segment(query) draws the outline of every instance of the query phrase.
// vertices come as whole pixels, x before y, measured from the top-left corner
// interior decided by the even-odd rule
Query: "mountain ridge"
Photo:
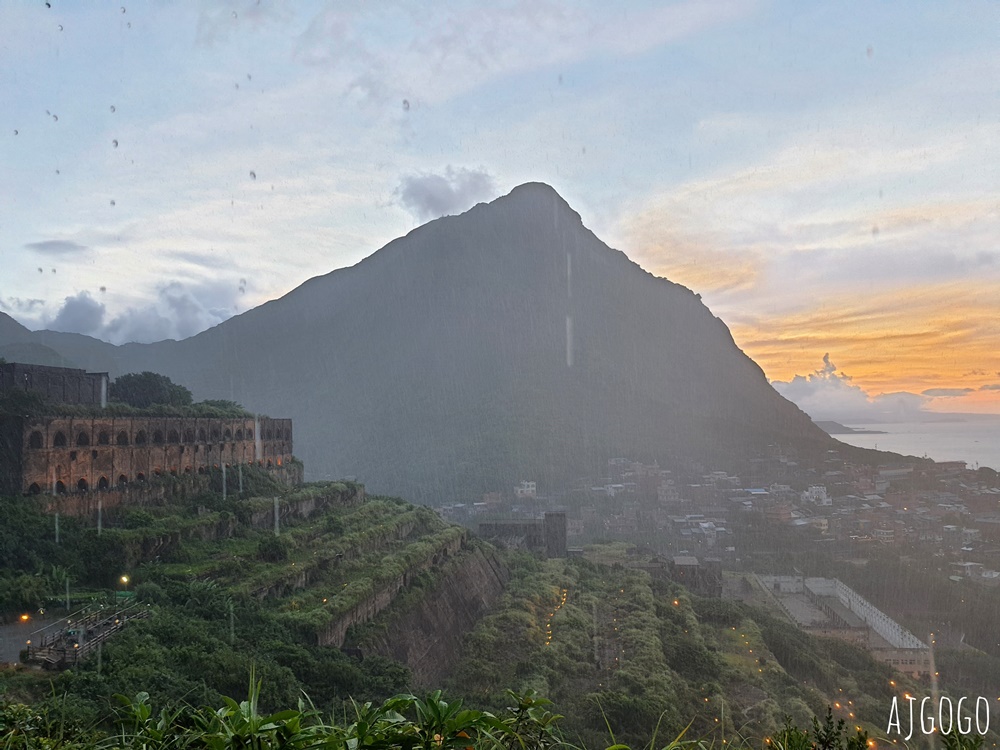
[[[28,338],[91,370],[162,372],[191,389],[197,398],[227,398],[260,412],[294,418],[297,454],[305,460],[309,478],[355,475],[377,490],[433,502],[507,489],[519,479],[534,477],[553,490],[580,476],[598,475],[606,459],[622,454],[667,465],[675,458],[717,460],[727,455],[760,456],[771,443],[798,443],[815,450],[835,445],[804,413],[773,391],[760,367],[737,347],[727,326],[688,288],[656,276],[601,241],[551,186],[530,182],[489,203],[422,225],[351,266],[309,279],[288,293],[185,340],[116,346],[74,334],[35,332]],[[9,342],[0,326],[0,346]]]

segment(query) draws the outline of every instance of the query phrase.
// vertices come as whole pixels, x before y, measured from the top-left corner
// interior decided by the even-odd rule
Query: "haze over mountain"
[[[600,241],[552,188],[532,182],[492,202],[421,226],[355,265],[310,280],[288,294],[183,341],[115,346],[82,335],[28,330],[0,314],[0,356],[23,359],[26,352],[113,374],[147,370],[163,373],[191,389],[196,398],[233,399],[258,412],[295,419],[295,452],[305,461],[307,479],[354,475],[373,490],[430,502],[469,498],[481,491],[506,490],[519,479],[537,479],[544,491],[581,476],[597,476],[608,458],[620,455],[667,464],[679,456],[705,460],[761,454],[770,443],[819,450],[838,445],[769,385],[761,369],[736,346],[726,326],[689,289],[654,276]]]

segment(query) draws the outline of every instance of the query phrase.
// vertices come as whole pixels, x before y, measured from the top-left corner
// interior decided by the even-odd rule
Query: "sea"
[[[1000,471],[1000,415],[956,414],[940,416],[930,421],[883,423],[864,423],[842,422],[846,427],[875,431],[882,434],[837,434],[832,437],[851,445],[928,458],[938,461],[965,461],[970,468],[989,467]]]

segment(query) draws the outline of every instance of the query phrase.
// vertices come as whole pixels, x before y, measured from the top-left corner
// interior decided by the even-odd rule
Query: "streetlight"
[[[126,574],[120,575],[119,581],[122,585],[123,589],[123,594],[127,594],[127,587],[130,581],[130,577]],[[116,592],[116,603],[117,601],[117,590]],[[128,597],[123,596],[124,599]]]

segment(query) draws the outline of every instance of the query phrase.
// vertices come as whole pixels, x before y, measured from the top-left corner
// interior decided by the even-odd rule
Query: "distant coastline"
[[[884,431],[867,429],[859,429],[846,426],[835,421],[825,420],[814,421],[814,423],[829,435],[860,434],[888,434]]]

